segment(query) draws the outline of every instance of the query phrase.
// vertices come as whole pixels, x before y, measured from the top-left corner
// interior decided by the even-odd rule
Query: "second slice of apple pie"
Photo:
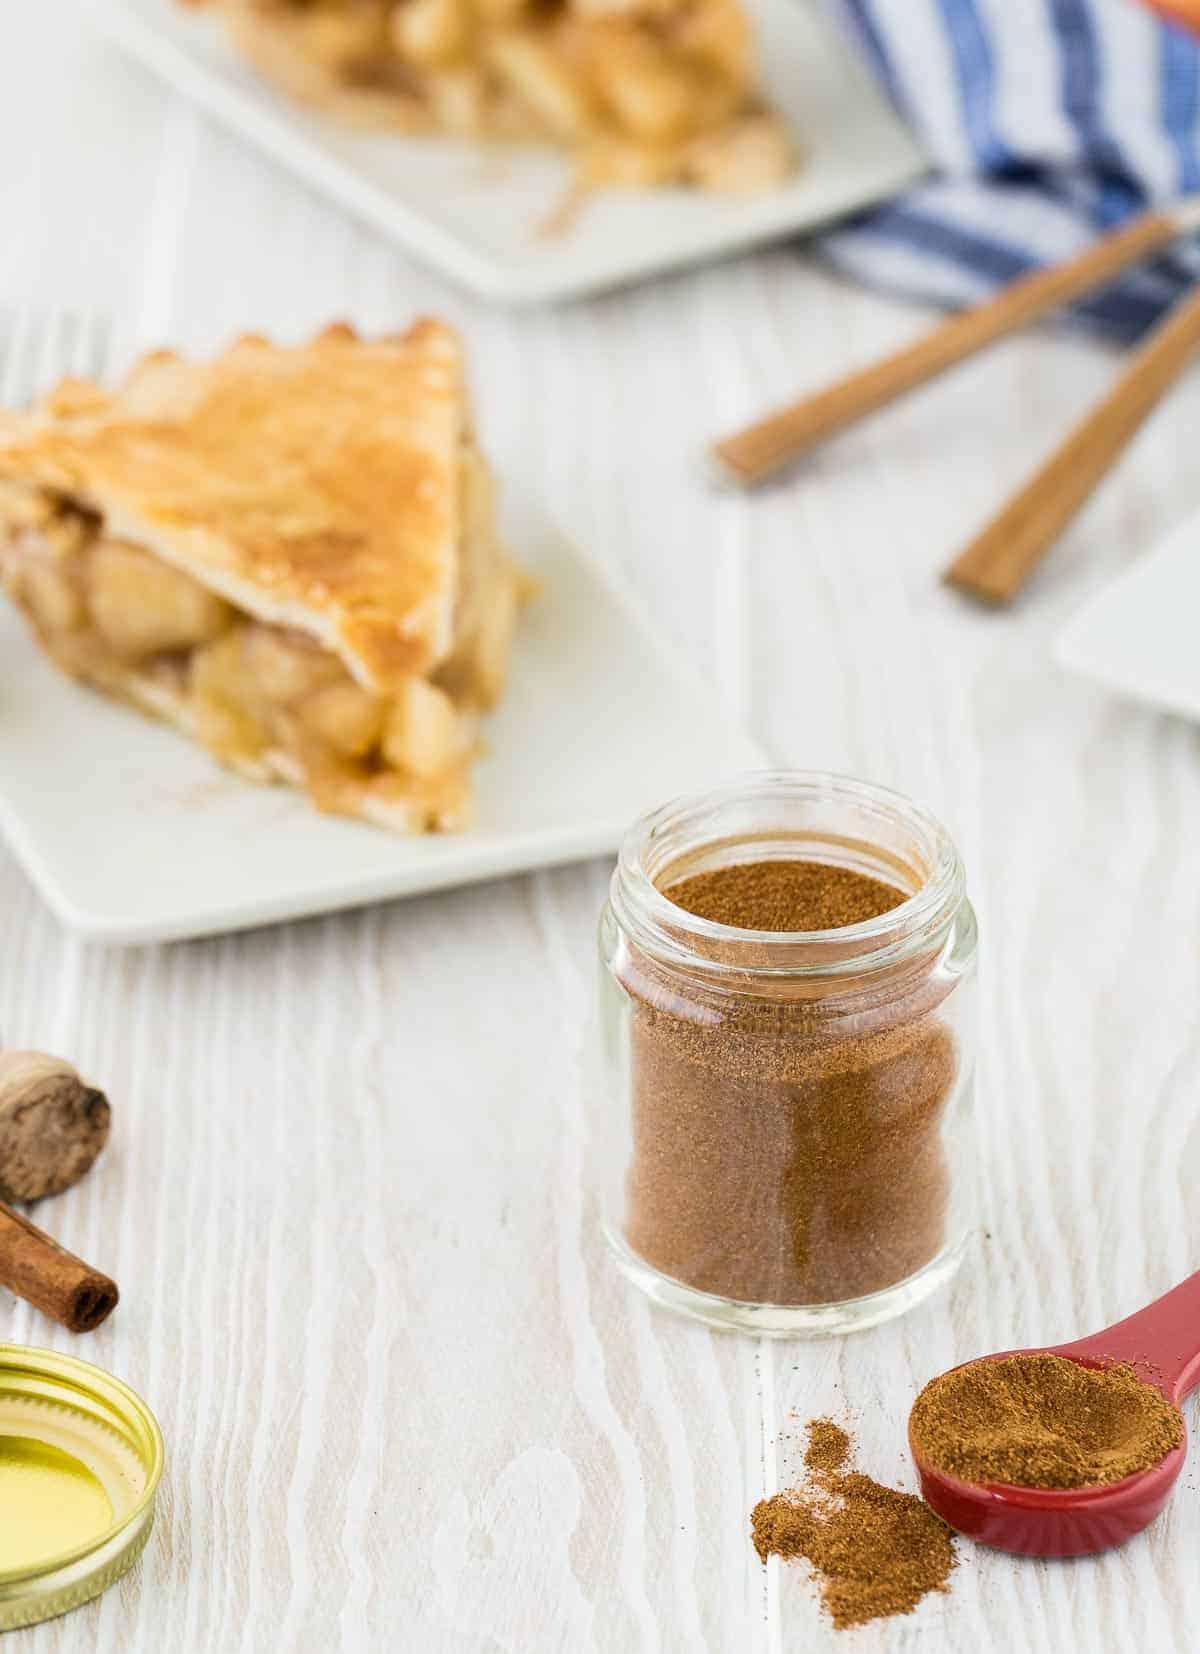
[[[439,132],[486,140],[525,140],[562,146],[576,153],[583,182],[643,187],[683,183],[711,189],[749,190],[777,184],[796,166],[793,140],[785,122],[766,107],[759,94],[748,18],[740,0],[189,0],[220,10],[237,45],[257,67],[295,97],[357,123],[417,133]]]

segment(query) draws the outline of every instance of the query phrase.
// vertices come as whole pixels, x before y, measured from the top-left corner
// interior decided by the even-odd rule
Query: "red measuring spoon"
[[[1186,1439],[1155,1465],[1113,1484],[1064,1490],[965,1482],[923,1461],[909,1435],[923,1498],[951,1527],[981,1543],[1013,1553],[1051,1557],[1088,1554],[1116,1546],[1141,1531],[1160,1513],[1182,1468],[1186,1451]],[[1200,1275],[1199,1271],[1142,1310],[1103,1331],[1070,1343],[1038,1350],[1006,1351],[977,1359],[994,1360],[1017,1354],[1053,1354],[1095,1368],[1128,1361],[1176,1407],[1200,1382]]]

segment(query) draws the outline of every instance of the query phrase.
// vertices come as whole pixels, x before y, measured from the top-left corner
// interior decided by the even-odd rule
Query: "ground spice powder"
[[[1184,1439],[1183,1421],[1177,1409],[1127,1363],[1096,1370],[1053,1354],[1030,1354],[972,1363],[935,1379],[920,1393],[910,1415],[910,1435],[915,1452],[936,1468],[967,1481],[1051,1488],[1070,1488],[1109,1484],[1157,1463]]]
[[[940,1125],[956,1076],[955,1040],[935,1011],[948,988],[919,967],[860,991],[780,984],[755,976],[751,957],[744,981],[718,996],[633,953],[620,973],[631,1003],[630,1040],[633,1150],[628,1169],[625,1234],[633,1250],[663,1273],[702,1291],[741,1301],[790,1304],[836,1303],[876,1292],[915,1274],[941,1250],[950,1185]],[[900,888],[844,867],[799,858],[734,864],[663,885],[664,894],[686,911],[744,929],[797,933],[841,928],[887,912],[906,899]]]
[[[842,1469],[847,1461],[851,1445],[847,1432],[830,1419],[814,1419],[807,1425],[807,1444],[804,1462],[807,1469],[819,1473],[828,1474]]]
[[[859,872],[812,860],[789,859],[783,860],[737,863],[670,883],[665,892],[676,905],[696,915],[723,924],[764,931],[791,932],[841,928],[875,918],[899,906],[906,894],[891,884]]]
[[[846,1432],[827,1418],[810,1421],[805,1463],[808,1474],[803,1485],[758,1503],[752,1515],[752,1539],[763,1562],[772,1554],[809,1561],[818,1580],[822,1605],[839,1630],[876,1619],[911,1612],[928,1592],[945,1591],[957,1557],[952,1532],[920,1498],[884,1486],[847,1467],[852,1446]]]

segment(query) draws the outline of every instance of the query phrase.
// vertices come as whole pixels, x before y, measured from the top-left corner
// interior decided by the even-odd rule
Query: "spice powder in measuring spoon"
[[[622,974],[631,1004],[632,1153],[627,1180],[626,1240],[654,1268],[701,1291],[751,1303],[837,1303],[884,1289],[920,1271],[941,1249],[950,1184],[939,1124],[957,1072],[954,1039],[935,1011],[949,988],[918,968],[879,984],[809,984],[801,995],[748,973],[717,993],[700,986],[685,999],[672,976],[637,954]],[[836,930],[888,913],[910,894],[883,880],[812,858],[736,862],[659,886],[668,899],[692,914],[739,929],[790,933]]]
[[[920,1393],[909,1417],[913,1447],[928,1464],[965,1481],[1063,1489],[1110,1484],[1156,1464],[1185,1438],[1180,1412],[1126,1362],[1098,1370],[1050,1353],[1040,1352],[972,1362],[933,1379]]]

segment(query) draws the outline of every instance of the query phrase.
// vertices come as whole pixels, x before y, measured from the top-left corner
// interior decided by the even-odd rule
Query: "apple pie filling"
[[[461,826],[469,809],[468,769],[475,752],[477,715],[495,702],[502,691],[520,592],[519,578],[492,535],[486,470],[471,452],[463,465],[464,532],[463,575],[452,653],[434,675],[405,677],[386,698],[361,685],[337,656],[304,633],[252,617],[140,546],[107,533],[101,516],[75,501],[32,487],[0,483],[0,572],[49,653],[66,672],[182,726],[222,762],[259,780],[286,780],[304,786],[318,807],[335,812],[408,811],[413,831]]]
[[[777,183],[795,168],[794,146],[785,124],[757,99],[749,27],[739,0],[221,0],[235,35],[252,59],[301,98],[337,104],[343,113],[377,123],[477,137],[546,140],[577,149],[586,181],[641,187],[683,182],[716,189],[753,189]]]

